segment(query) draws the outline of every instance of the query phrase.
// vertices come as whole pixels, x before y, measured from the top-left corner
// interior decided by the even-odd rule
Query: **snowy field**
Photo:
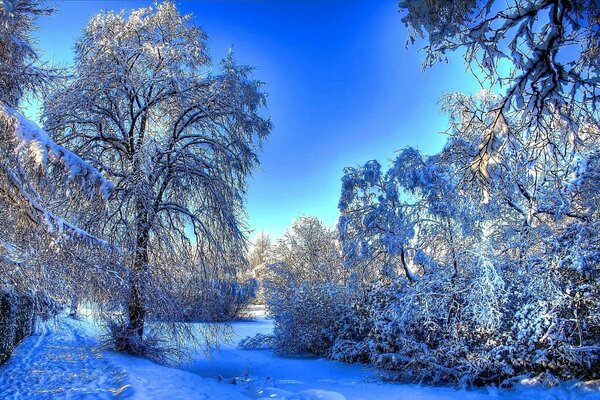
[[[0,399],[192,399],[221,399],[354,400],[367,399],[388,400],[411,399],[417,400],[450,399],[472,400],[497,399],[546,399],[551,400],[600,399],[599,385],[566,384],[561,388],[545,389],[523,386],[511,391],[499,391],[491,388],[474,391],[459,391],[448,388],[428,387],[380,382],[374,371],[361,365],[351,365],[315,358],[279,357],[267,350],[239,350],[236,344],[241,338],[259,333],[271,333],[272,321],[260,317],[252,321],[241,321],[233,323],[234,333],[230,343],[225,344],[209,358],[201,351],[179,368],[168,368],[143,359],[99,348],[97,340],[98,328],[91,320],[76,321],[66,318],[55,324],[40,326],[36,334],[19,345],[10,360],[0,368]]]

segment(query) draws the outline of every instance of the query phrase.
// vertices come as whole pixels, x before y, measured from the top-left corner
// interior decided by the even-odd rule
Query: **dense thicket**
[[[5,289],[0,289],[0,364],[4,363],[9,357],[15,346],[22,340],[33,332],[35,320],[34,307],[34,299],[27,295],[19,294],[14,291]]]
[[[474,118],[493,118],[493,111],[482,112],[498,101],[498,96],[483,91],[474,96],[455,94],[444,97],[443,108],[450,113],[452,135],[442,152],[429,157],[411,148],[401,150],[386,171],[374,160],[359,168],[347,168],[343,181],[338,228],[341,249],[337,250],[333,236],[326,239],[329,248],[297,238],[287,239],[297,250],[289,257],[290,252],[274,251],[271,271],[276,277],[275,296],[267,296],[267,303],[276,320],[275,345],[282,351],[309,352],[348,362],[367,362],[388,371],[394,379],[465,384],[496,382],[508,383],[515,377],[540,373],[561,378],[597,378],[600,367],[600,268],[599,175],[600,136],[593,126],[585,125],[578,134],[582,141],[577,150],[565,142],[554,160],[532,162],[532,151],[524,148],[507,153],[490,168],[488,183],[482,188],[471,165],[482,132],[473,123]],[[337,267],[332,253],[343,256],[344,269]],[[570,129],[557,116],[554,129]],[[297,262],[304,274],[292,273]],[[327,263],[309,262],[326,259]]]
[[[272,262],[267,265],[262,277],[265,288],[265,297],[269,313],[275,319],[275,346],[278,353],[291,354],[309,352],[322,355],[331,345],[334,338],[332,328],[340,314],[336,309],[344,305],[338,296],[343,294],[344,274],[339,250],[337,246],[335,232],[327,228],[315,217],[299,217],[283,237],[269,249],[269,258]]]
[[[386,278],[375,284],[367,284],[365,299],[372,324],[366,336],[349,348],[363,351],[362,358],[395,372],[401,378],[468,382],[501,381],[521,374],[548,372],[563,378],[582,377],[595,378],[599,369],[600,341],[599,274],[600,248],[596,239],[599,233],[597,198],[599,134],[593,126],[585,126],[578,134],[582,141],[579,152],[565,142],[553,160],[532,162],[534,150],[523,148],[508,152],[491,167],[487,185],[482,189],[473,178],[472,155],[476,152],[481,130],[472,124],[475,114],[496,103],[497,97],[484,91],[476,96],[452,95],[444,99],[444,106],[451,114],[451,137],[443,151],[429,158],[410,148],[401,151],[388,170],[383,172],[377,162],[371,162],[361,168],[348,169],[343,184],[340,229],[347,267],[362,271],[364,263],[380,251],[387,255],[380,273]],[[556,116],[554,123],[557,137],[568,127]]]

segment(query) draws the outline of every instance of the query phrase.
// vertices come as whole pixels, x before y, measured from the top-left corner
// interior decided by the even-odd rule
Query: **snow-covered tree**
[[[35,27],[35,19],[40,16],[50,15],[53,11],[44,0],[1,0],[0,5],[0,102],[11,107],[18,106],[19,101],[25,93],[37,92],[48,83],[56,71],[45,67],[41,63],[37,52],[34,47],[35,43],[32,37],[32,32]]]
[[[353,298],[357,324],[367,328],[349,335],[341,334],[333,344],[331,357],[347,361],[366,361],[392,371],[395,378],[466,383],[498,382],[520,374],[548,372],[566,378],[585,375],[592,378],[597,376],[599,336],[597,326],[600,315],[597,303],[598,247],[587,239],[597,231],[597,191],[588,186],[597,180],[598,131],[589,125],[583,125],[577,134],[582,140],[577,144],[565,140],[573,126],[555,113],[551,131],[544,132],[560,149],[550,158],[536,158],[538,149],[531,147],[509,148],[486,165],[486,191],[481,192],[472,160],[498,96],[484,91],[474,96],[454,94],[443,97],[442,108],[450,114],[449,141],[440,153],[427,157],[412,149],[401,150],[385,174],[378,162],[372,161],[360,168],[348,168],[342,182],[340,231],[346,266],[359,276],[382,276],[374,282],[364,279],[355,280],[361,293]],[[527,122],[517,118],[506,122],[514,127]],[[507,135],[500,135],[498,141],[511,140]]]
[[[248,260],[250,263],[251,268],[255,269],[256,268],[267,263],[269,259],[269,255],[271,251],[272,245],[270,236],[265,232],[261,231],[253,240],[249,249],[249,253]]]
[[[499,85],[507,90],[490,108],[485,110],[489,117],[479,140],[478,149],[472,160],[476,167],[483,170],[489,161],[499,156],[510,147],[533,147],[537,149],[536,160],[551,156],[564,141],[581,145],[578,135],[583,124],[593,125],[597,129],[600,123],[597,106],[600,94],[600,6],[596,0],[557,1],[541,0],[517,0],[512,2],[469,0],[456,1],[446,0],[405,0],[398,3],[404,22],[409,29],[409,41],[414,42],[418,37],[425,38],[427,55],[424,63],[425,67],[447,59],[448,52],[462,50],[466,63],[476,76],[491,87]],[[559,141],[545,133],[551,131],[556,114],[571,126]],[[500,144],[497,140],[502,135],[511,137],[511,142]],[[482,172],[479,178],[487,179]]]
[[[110,214],[98,230],[123,251],[121,262],[125,265],[127,294],[124,348],[131,350],[129,339],[142,339],[147,311],[171,316],[177,313],[173,303],[164,295],[176,280],[171,278],[178,270],[172,263],[172,253],[189,241],[202,264],[225,269],[237,264],[245,245],[242,225],[245,179],[258,162],[256,154],[262,140],[270,133],[270,122],[259,114],[266,101],[261,83],[251,78],[251,68],[237,65],[230,53],[220,64],[219,74],[211,73],[205,32],[193,24],[189,15],[181,15],[173,3],[165,2],[153,6],[120,13],[106,12],[92,18],[75,47],[76,66],[69,82],[46,99],[44,107],[46,127],[58,141],[76,152],[112,179],[115,187],[110,203]]]
[[[282,271],[276,275],[281,276],[286,275],[285,284],[307,281],[322,282],[343,282],[345,273],[341,267],[339,250],[337,244],[336,232],[328,228],[316,217],[303,216],[295,219],[290,228],[280,240],[272,246],[271,255],[272,264],[268,269]]]
[[[247,273],[251,278],[256,280],[258,287],[254,301],[260,304],[265,304],[264,289],[264,276],[269,263],[273,245],[270,236],[265,231],[261,231],[256,235],[252,241],[248,251],[248,260],[249,264]]]
[[[39,63],[39,57],[34,49],[31,34],[35,17],[51,12],[40,0],[4,0],[0,4],[0,213],[2,237],[0,244],[0,284],[13,286],[23,292],[46,291],[60,296],[65,293],[65,286],[59,283],[73,264],[68,263],[67,253],[77,247],[96,246],[106,246],[105,241],[91,234],[78,224],[78,216],[82,210],[102,210],[112,186],[100,173],[75,154],[52,141],[48,134],[14,108],[25,94],[35,94],[43,90],[51,76]],[[81,272],[81,268],[70,270]]]

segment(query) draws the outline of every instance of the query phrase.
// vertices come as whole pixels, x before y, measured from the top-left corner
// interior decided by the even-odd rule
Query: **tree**
[[[468,0],[459,1],[441,0],[424,1],[406,0],[398,2],[404,23],[409,27],[409,39],[412,43],[419,37],[426,38],[426,50],[425,67],[447,59],[447,52],[462,50],[467,64],[475,74],[492,87],[496,84],[506,87],[506,91],[491,108],[484,110],[489,116],[472,159],[473,168],[481,172],[479,177],[486,182],[485,169],[490,161],[501,157],[505,150],[528,147],[537,149],[535,160],[552,157],[565,141],[581,146],[580,132],[586,125],[598,129],[600,121],[597,107],[600,94],[600,6],[596,0],[519,0],[511,2]],[[559,140],[551,134],[557,117],[568,123],[569,128]]]
[[[296,219],[283,237],[272,248],[270,258],[272,263],[268,265],[265,275],[265,294],[268,313],[275,318],[275,347],[279,353],[302,353],[309,352],[314,354],[323,355],[331,344],[337,324],[341,315],[341,310],[346,304],[343,300],[345,293],[344,285],[348,277],[342,265],[340,251],[337,244],[337,232],[328,228],[317,218],[304,216]]]
[[[38,54],[34,48],[34,41],[31,34],[34,28],[35,19],[40,16],[48,15],[53,12],[52,8],[46,6],[44,0],[1,0],[0,5],[0,62],[0,102],[11,107],[17,107],[20,99],[25,92],[36,92],[46,85],[52,77],[53,70],[48,69],[41,65]]]
[[[122,249],[127,273],[126,326],[123,348],[132,350],[131,340],[143,339],[145,318],[148,310],[172,317],[177,312],[167,298],[162,298],[161,282],[174,282],[169,258],[173,250],[191,241],[203,264],[212,264],[212,268],[230,268],[243,253],[244,237],[241,229],[246,177],[258,163],[256,152],[270,131],[270,121],[258,115],[266,100],[261,83],[251,78],[251,68],[237,65],[230,53],[220,64],[221,74],[211,75],[204,32],[192,24],[190,15],[181,15],[173,3],[166,2],[150,7],[133,10],[130,14],[106,12],[92,18],[75,47],[76,68],[70,81],[45,100],[45,125],[57,140],[80,154],[114,181],[115,189],[110,202],[110,215],[98,230]],[[171,311],[157,310],[158,304]]]
[[[296,284],[302,282],[331,282],[342,283],[345,279],[345,272],[342,268],[340,254],[337,244],[337,236],[336,231],[328,228],[316,217],[303,216],[295,219],[283,238],[273,245],[270,258],[274,261],[268,268],[278,277],[285,280],[280,283],[285,286]],[[270,277],[271,281],[276,278]]]
[[[55,277],[69,268],[66,255],[73,247],[106,246],[105,241],[91,234],[76,223],[82,210],[102,210],[112,186],[99,171],[92,167],[75,154],[52,141],[49,135],[15,109],[24,95],[40,93],[53,78],[48,70],[39,64],[39,56],[34,49],[31,35],[35,18],[52,12],[41,0],[3,0],[0,4],[0,207],[2,238],[0,242],[0,282],[16,288],[22,292],[48,292],[60,295],[64,286],[56,283]]]
[[[369,362],[388,370],[398,379],[444,381],[460,383],[510,382],[514,375],[548,373],[567,379],[577,376],[597,377],[600,309],[594,300],[599,292],[598,244],[589,238],[598,232],[597,191],[589,186],[597,183],[598,132],[589,127],[580,130],[581,146],[563,140],[571,125],[558,119],[548,134],[561,149],[550,159],[534,160],[538,150],[532,147],[506,149],[486,170],[486,191],[482,193],[471,165],[472,157],[498,96],[484,90],[476,95],[450,94],[442,98],[442,109],[449,113],[451,134],[443,150],[433,156],[424,156],[411,148],[401,150],[387,171],[383,172],[379,163],[371,161],[358,168],[347,168],[342,183],[339,227],[346,265],[360,276],[382,276],[374,282],[367,279],[358,280],[359,295],[354,305],[358,316],[354,319],[368,328],[349,338],[342,335],[332,344],[332,356],[340,360]],[[523,120],[507,121],[511,126],[520,126]]]
[[[250,249],[249,256],[249,260],[251,268],[256,268],[267,263],[268,261],[272,245],[270,236],[265,232],[261,231],[254,239]]]
[[[249,264],[247,274],[253,279],[255,279],[258,286],[254,301],[260,304],[265,304],[264,287],[264,276],[269,264],[273,245],[270,237],[265,231],[261,231],[253,240],[249,249],[248,258]]]

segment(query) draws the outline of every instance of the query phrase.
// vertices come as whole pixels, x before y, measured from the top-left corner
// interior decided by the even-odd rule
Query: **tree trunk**
[[[144,303],[144,284],[148,263],[148,250],[149,234],[148,215],[143,204],[138,202],[137,207],[138,211],[136,248],[130,276],[130,295],[128,307],[129,320],[128,331],[131,336],[136,336],[141,339],[144,332],[144,322],[146,313],[146,309]]]
[[[77,318],[78,314],[77,313],[78,309],[79,299],[77,295],[76,294],[72,294],[71,297],[69,317],[70,316],[73,318]]]
[[[450,283],[450,290],[452,294],[451,303],[449,308],[446,322],[449,324],[453,321],[453,327],[455,331],[455,334],[459,334],[456,330],[458,326],[457,320],[462,306],[461,302],[456,290],[457,283],[460,273],[457,257],[455,241],[452,230],[452,226],[450,218],[446,217],[447,228],[449,237],[449,243],[451,254],[453,269],[453,271]]]
[[[144,323],[146,310],[145,310],[142,299],[141,291],[139,287],[139,279],[134,278],[132,281],[131,293],[128,306],[129,320],[128,330],[132,336],[137,336],[141,339],[143,337],[144,329]]]

